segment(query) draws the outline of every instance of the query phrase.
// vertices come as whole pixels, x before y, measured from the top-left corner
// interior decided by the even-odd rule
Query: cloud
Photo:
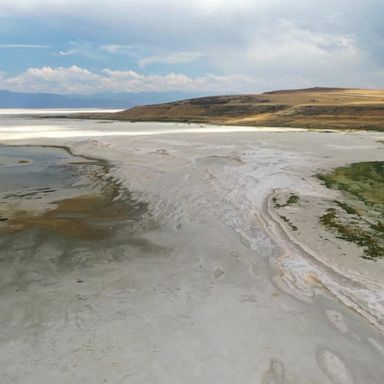
[[[40,30],[40,39],[33,38],[34,42],[51,42],[57,52],[53,58],[51,53],[29,51],[25,55],[25,66],[19,62],[17,68],[44,67],[49,63],[57,68],[67,64],[74,56],[79,67],[92,69],[93,74],[106,77],[101,71],[105,67],[124,70],[130,68],[138,72],[161,72],[164,79],[165,66],[169,65],[169,72],[180,73],[195,81],[202,79],[208,80],[210,72],[228,79],[235,74],[241,74],[247,79],[251,79],[256,91],[277,88],[319,85],[346,86],[384,86],[384,78],[380,76],[384,58],[382,18],[384,11],[384,2],[379,0],[286,0],[128,0],[100,0],[96,6],[93,0],[0,0],[1,29],[1,37],[10,41],[25,41],[25,23],[34,23],[30,31]],[[10,52],[8,59],[2,61],[0,70],[15,71]],[[251,89],[248,82],[238,81],[244,88],[232,86],[228,88],[244,91]],[[75,40],[78,45],[71,45],[67,39]],[[61,32],[56,32],[59,24]]]
[[[78,49],[68,49],[70,50],[63,51],[59,51],[56,53],[60,56],[71,56],[76,54],[80,52],[79,51]]]
[[[170,90],[232,93],[244,89],[252,90],[255,85],[254,80],[242,75],[215,75],[209,74],[202,76],[192,77],[179,73],[170,73],[165,75],[149,74],[144,74],[133,71],[117,71],[109,69],[105,69],[98,73],[74,65],[70,67],[61,67],[53,68],[48,66],[39,68],[30,68],[24,72],[15,76],[0,75],[0,88],[16,91],[39,92],[72,93],[119,92],[172,91]]]
[[[190,52],[177,52],[175,53],[169,54],[161,56],[153,56],[142,59],[138,62],[140,66],[145,66],[149,64],[157,63],[164,64],[184,64],[192,62],[199,59],[204,56],[202,53]]]
[[[133,71],[115,71],[108,69],[104,69],[102,79],[103,87],[112,91],[129,91],[133,92],[154,91],[168,91],[172,90],[189,91],[231,92],[236,89],[238,90],[253,82],[246,77],[241,75],[229,75],[219,76],[210,74],[193,78],[184,74],[176,73],[172,73],[164,75],[151,74],[147,75],[138,73]]]
[[[258,8],[267,2],[266,1],[260,0],[238,0],[235,2],[231,0],[193,0],[189,2],[193,9],[198,12],[203,14],[210,15],[215,14],[219,12],[224,12],[229,13],[245,11],[252,9]],[[274,0],[270,0],[270,2],[274,2]]]
[[[46,49],[50,47],[48,45],[30,44],[0,44],[0,49]]]
[[[134,47],[129,45],[115,44],[96,44],[92,42],[84,41],[72,41],[66,44],[69,47],[66,49],[60,50],[54,53],[57,56],[63,56],[61,57],[77,55],[89,58],[90,59],[98,60],[102,59],[105,54],[115,55],[119,54],[123,54],[135,57],[138,55],[133,51]]]
[[[294,70],[310,73],[315,73],[321,70],[333,70],[337,72],[340,65],[351,67],[359,64],[364,57],[364,52],[358,46],[355,36],[348,34],[318,32],[299,27],[295,23],[283,20],[277,25],[273,34],[268,31],[263,31],[257,36],[252,37],[245,52],[245,61],[253,65],[255,69],[270,69],[278,67],[283,71],[287,72]]]
[[[7,77],[4,73],[0,79],[0,86],[9,90],[33,92],[57,92],[61,93],[82,92],[92,92],[99,80],[98,76],[87,70],[77,66],[52,68],[52,67],[47,66],[40,68],[30,68],[26,71],[18,75]]]
[[[260,27],[257,32],[250,35],[246,43],[233,48],[229,51],[224,51],[221,47],[214,49],[206,58],[217,71],[243,73],[268,80],[279,88],[285,87],[287,84],[291,89],[301,84],[316,85],[349,86],[358,86],[363,87],[368,85],[367,78],[381,68],[373,64],[368,51],[359,44],[358,37],[350,33],[338,33],[326,31],[317,31],[292,21],[283,19],[275,23],[272,29],[268,26]],[[280,84],[276,83],[275,79],[287,79]],[[384,81],[377,82],[377,86],[384,85]]]
[[[98,47],[96,44],[84,41],[71,41],[65,45],[68,49],[63,49],[53,53],[53,55],[60,57],[67,57],[76,55],[80,57],[86,58],[92,60],[98,60],[102,57],[98,51]]]
[[[134,46],[129,45],[115,44],[103,44],[99,46],[99,50],[102,51],[109,52],[107,53],[114,54],[123,53],[128,51],[128,52],[134,49]]]

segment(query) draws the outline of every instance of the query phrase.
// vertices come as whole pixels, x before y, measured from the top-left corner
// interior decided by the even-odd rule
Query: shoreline
[[[384,332],[384,307],[378,308],[369,308],[370,301],[358,303],[359,297],[354,294],[357,288],[361,296],[360,300],[365,300],[371,295],[382,297],[384,294],[384,284],[355,273],[338,268],[336,265],[327,264],[304,242],[300,241],[291,229],[280,219],[273,206],[272,200],[276,192],[272,192],[266,199],[263,211],[261,214],[261,219],[264,223],[266,229],[280,246],[283,250],[291,248],[290,252],[285,251],[277,259],[273,261],[284,274],[295,273],[283,267],[284,259],[291,257],[291,252],[298,254],[308,262],[308,270],[304,272],[306,276],[302,276],[302,280],[305,281],[309,289],[314,291],[319,288],[319,284],[328,292],[365,318],[382,332]],[[286,281],[288,287],[295,289],[294,285],[289,280],[289,275]],[[365,290],[366,294],[362,293],[361,290]]]

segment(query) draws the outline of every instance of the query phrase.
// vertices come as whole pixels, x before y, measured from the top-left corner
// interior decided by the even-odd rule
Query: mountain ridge
[[[88,95],[66,94],[61,94],[41,92],[34,93],[20,92],[15,92],[7,90],[0,90],[0,108],[95,108],[115,108],[124,109],[142,104],[170,102],[182,98],[198,96],[200,94],[185,92],[141,92],[137,93],[127,92],[113,93],[107,92]]]

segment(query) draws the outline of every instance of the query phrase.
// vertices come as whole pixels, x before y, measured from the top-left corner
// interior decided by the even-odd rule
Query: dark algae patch
[[[384,162],[361,162],[338,168],[327,174],[317,176],[329,188],[336,189],[340,191],[344,197],[344,201],[334,201],[335,206],[327,209],[325,213],[320,217],[320,222],[330,230],[334,231],[339,238],[352,242],[363,248],[363,257],[367,259],[376,260],[384,258]]]

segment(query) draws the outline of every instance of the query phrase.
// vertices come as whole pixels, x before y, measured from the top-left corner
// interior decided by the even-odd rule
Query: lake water
[[[78,195],[80,190],[89,192],[92,188],[92,183],[85,175],[96,171],[100,166],[85,159],[72,156],[66,149],[62,148],[34,146],[0,146],[0,203],[5,204],[23,205],[27,200],[39,200],[52,201],[59,200],[65,194],[66,197]]]
[[[91,159],[71,154],[70,150],[64,147],[40,146],[0,146],[0,235],[12,239],[15,234],[20,232],[21,236],[29,231],[47,232],[50,236],[57,235],[68,237],[73,241],[79,239],[96,241],[110,236],[118,226],[138,221],[146,209],[146,205],[131,198],[129,192],[120,187],[119,183],[108,174],[112,166],[103,160]]]

